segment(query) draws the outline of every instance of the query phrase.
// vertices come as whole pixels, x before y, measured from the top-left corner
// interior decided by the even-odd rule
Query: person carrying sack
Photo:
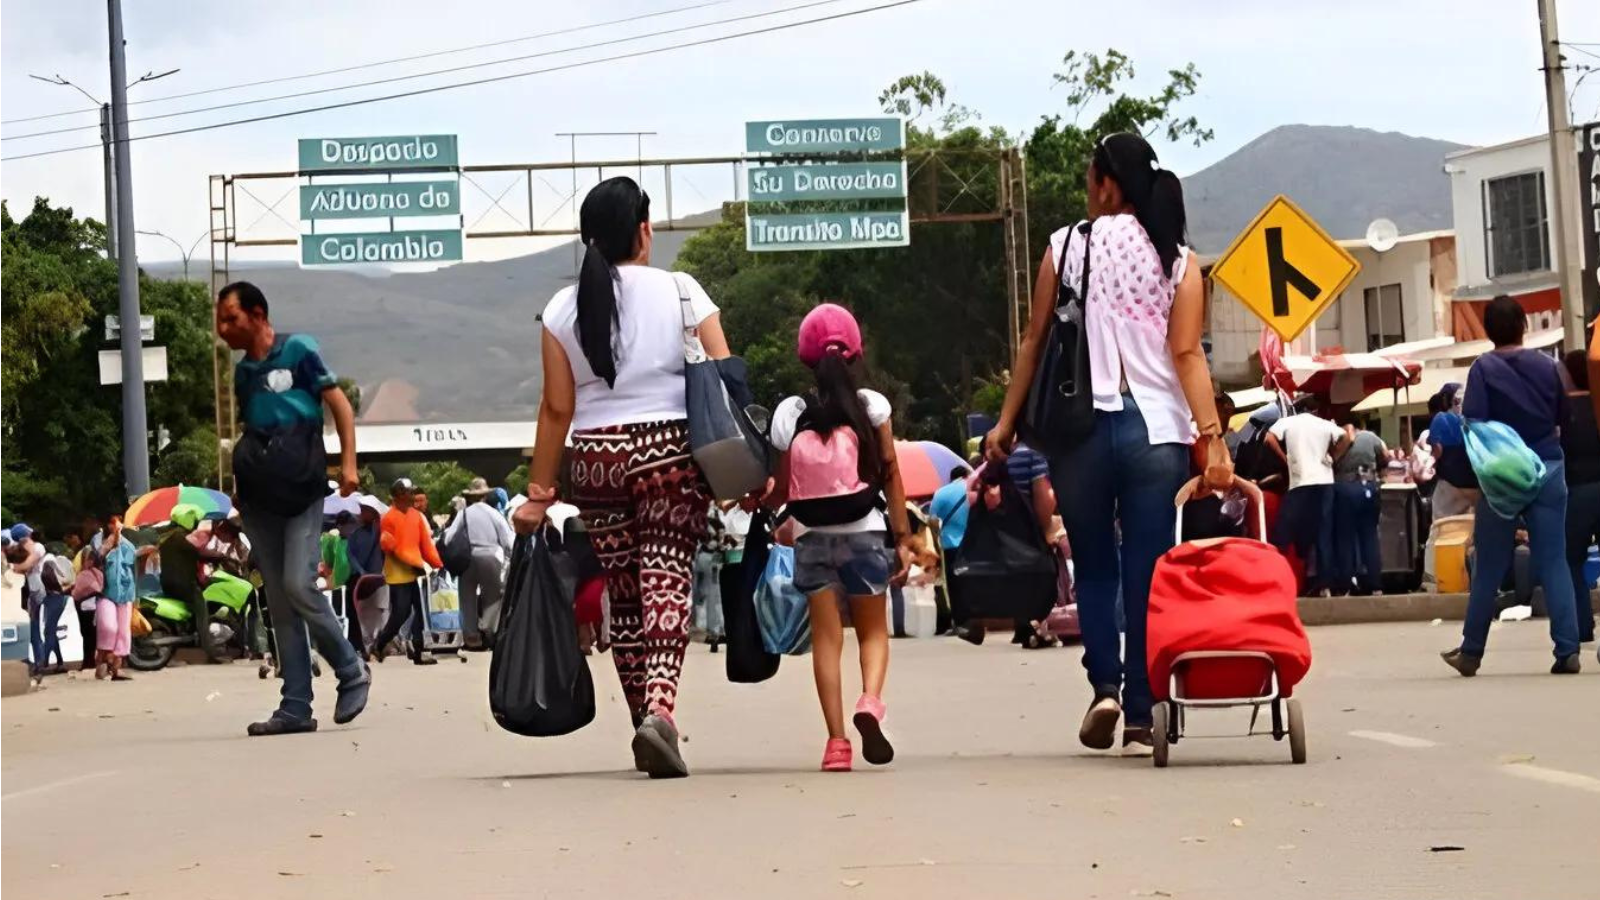
[[[459,577],[459,597],[464,649],[475,652],[486,650],[499,619],[504,583],[502,576],[513,544],[513,536],[508,520],[486,500],[495,492],[482,477],[474,479],[462,495],[466,503],[452,527],[463,530],[470,549],[470,559]],[[449,543],[455,535],[447,529],[445,542]]]
[[[580,233],[586,250],[577,285],[559,291],[542,312],[543,389],[526,502],[512,514],[518,534],[535,534],[556,499],[555,487],[570,431],[570,501],[578,507],[607,578],[613,658],[635,729],[632,745],[636,768],[654,778],[687,777],[674,717],[690,623],[693,556],[704,535],[712,494],[691,453],[686,384],[685,327],[692,331],[710,361],[731,357],[716,306],[693,278],[649,266],[653,238],[648,197],[631,178],[619,177],[603,181],[588,193],[580,208]]]

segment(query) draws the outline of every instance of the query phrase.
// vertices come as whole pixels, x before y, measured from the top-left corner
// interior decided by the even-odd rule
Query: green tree
[[[518,466],[507,475],[503,485],[508,494],[513,497],[519,494],[526,494],[529,477],[529,465],[525,463]]]
[[[3,296],[3,389],[0,399],[0,444],[7,509],[56,531],[87,513],[116,511],[125,505],[121,456],[121,396],[118,388],[99,384],[98,354],[104,347],[103,318],[118,313],[116,265],[98,255],[104,244],[104,227],[39,198],[26,218],[13,220],[8,208],[0,207],[0,292]],[[204,469],[214,471],[211,305],[203,284],[152,280],[140,275],[141,309],[155,319],[155,344],[167,347],[169,379],[146,385],[149,428],[166,428],[174,440],[168,454],[196,460],[208,441],[212,460]],[[184,474],[201,471],[198,465],[185,464]],[[158,461],[155,484],[164,473]]]
[[[1132,61],[1122,52],[1113,48],[1102,54],[1068,51],[1062,61],[1062,69],[1052,76],[1055,86],[1066,91],[1066,113],[1044,116],[1026,141],[1030,235],[1030,246],[1041,253],[1051,232],[1085,217],[1087,168],[1095,145],[1107,134],[1131,132],[1170,143],[1190,142],[1197,147],[1213,139],[1213,130],[1203,127],[1194,115],[1183,115],[1177,107],[1196,93],[1201,75],[1193,64],[1167,71],[1165,86],[1151,95],[1137,95],[1125,90],[1137,74]]]
[[[415,483],[419,492],[427,494],[430,501],[430,512],[436,514],[447,511],[449,500],[467,488],[476,475],[455,461],[434,461],[418,464],[407,475]]]
[[[165,486],[182,484],[215,488],[217,484],[217,441],[214,428],[208,425],[196,428],[181,438],[174,440],[160,452],[152,477],[153,484]]]

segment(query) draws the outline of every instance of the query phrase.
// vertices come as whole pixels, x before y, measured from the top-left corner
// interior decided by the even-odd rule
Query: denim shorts
[[[831,587],[839,587],[846,597],[864,597],[884,594],[887,589],[891,573],[889,552],[884,531],[848,533],[835,533],[808,531],[796,539],[794,585],[807,595]]]

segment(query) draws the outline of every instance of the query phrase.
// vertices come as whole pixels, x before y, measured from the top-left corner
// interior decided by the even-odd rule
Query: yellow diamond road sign
[[[1224,286],[1287,342],[1293,340],[1333,302],[1361,269],[1359,263],[1297,206],[1281,194],[1268,204],[1236,239],[1213,267],[1210,275]]]

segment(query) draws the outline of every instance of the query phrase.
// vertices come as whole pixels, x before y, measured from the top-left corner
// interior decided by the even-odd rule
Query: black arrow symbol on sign
[[[1309,300],[1315,300],[1321,292],[1320,287],[1301,271],[1288,263],[1284,257],[1282,232],[1280,227],[1265,228],[1265,237],[1272,296],[1272,308],[1274,317],[1287,317],[1290,313],[1288,288],[1292,286]]]

